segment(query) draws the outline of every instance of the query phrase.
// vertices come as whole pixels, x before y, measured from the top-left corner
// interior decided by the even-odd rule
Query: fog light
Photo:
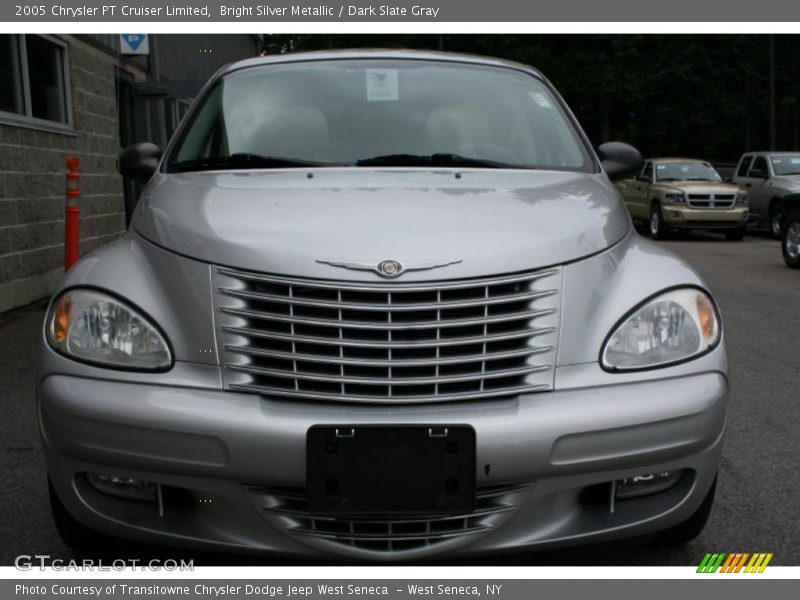
[[[122,476],[117,476],[95,473],[86,473],[86,480],[93,488],[102,493],[121,498],[146,502],[155,502],[157,499],[157,489],[154,483]]]
[[[675,485],[681,478],[684,472],[683,470],[675,470],[673,471],[665,471],[640,475],[619,480],[616,481],[615,490],[615,497],[619,500],[642,496],[657,493],[665,490]]]

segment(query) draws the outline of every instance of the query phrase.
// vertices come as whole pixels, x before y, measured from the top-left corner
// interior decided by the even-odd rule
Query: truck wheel
[[[662,240],[667,238],[668,232],[664,224],[660,204],[654,203],[651,207],[649,226],[649,230],[652,238],[656,240]]]
[[[740,241],[744,238],[746,227],[740,227],[728,230],[724,232],[727,240],[732,241]]]
[[[785,219],[782,240],[782,252],[785,263],[791,268],[797,269],[800,268],[800,211],[794,211]]]
[[[784,217],[781,204],[777,201],[773,201],[769,211],[769,228],[770,234],[773,239],[781,239],[781,233]]]
[[[697,537],[703,530],[708,520],[713,505],[717,481],[716,476],[709,491],[701,504],[695,512],[686,520],[670,528],[659,533],[656,541],[666,545],[680,545],[688,543]]]

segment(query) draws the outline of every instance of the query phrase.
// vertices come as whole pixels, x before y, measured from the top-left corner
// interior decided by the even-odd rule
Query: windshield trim
[[[201,109],[219,84],[230,75],[253,69],[261,69],[277,66],[307,63],[320,63],[338,61],[400,61],[453,64],[512,71],[524,74],[540,82],[552,96],[571,128],[588,162],[581,168],[548,166],[546,170],[552,170],[596,174],[601,172],[600,162],[589,139],[574,114],[560,94],[546,77],[535,69],[522,65],[498,63],[492,59],[480,60],[457,56],[399,56],[390,54],[384,55],[327,56],[313,57],[306,55],[293,60],[235,65],[221,68],[207,81],[198,94],[188,112],[167,144],[156,172],[164,174],[175,174],[176,152],[183,142]],[[535,167],[522,166],[511,170],[540,170]],[[488,167],[483,169],[501,171],[506,169]],[[316,168],[335,168],[333,167],[312,167]],[[425,167],[429,169],[442,167]]]

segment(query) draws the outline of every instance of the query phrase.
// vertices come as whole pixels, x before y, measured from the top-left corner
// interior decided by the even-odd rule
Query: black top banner
[[[111,0],[34,0],[30,2],[15,2],[0,4],[0,17],[7,22],[208,22],[218,21],[263,23],[274,22],[585,22],[777,22],[800,21],[800,4],[776,0],[763,0],[756,5],[742,0],[671,0],[667,1],[611,0],[596,2],[585,0],[532,1],[516,0],[353,0],[328,2],[317,0],[230,0],[226,2],[210,2],[206,0],[178,0],[171,2],[152,0],[139,0],[128,3]]]

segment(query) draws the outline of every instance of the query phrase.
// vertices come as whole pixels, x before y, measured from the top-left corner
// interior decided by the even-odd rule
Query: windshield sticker
[[[399,98],[398,73],[397,69],[366,69],[366,80],[367,102],[388,101],[397,101]]]
[[[657,170],[664,170],[666,169],[666,165],[658,165],[656,166]]]

